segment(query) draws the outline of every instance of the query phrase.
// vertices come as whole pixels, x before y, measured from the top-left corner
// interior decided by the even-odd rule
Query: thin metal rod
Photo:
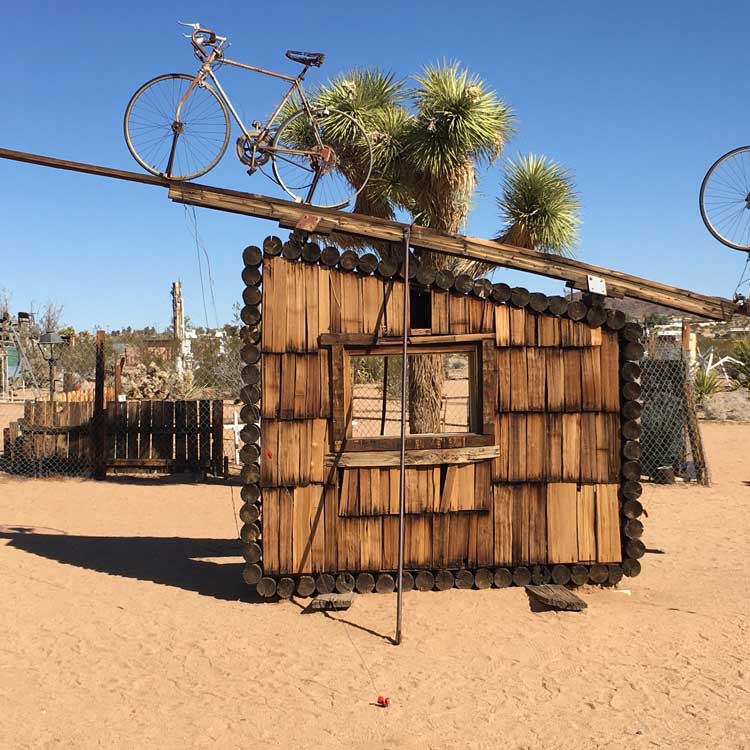
[[[409,253],[411,233],[411,226],[404,229],[403,264],[404,288],[403,311],[402,375],[401,404],[400,463],[399,514],[398,568],[397,610],[395,644],[400,645],[402,637],[403,591],[404,539],[405,507],[405,456],[406,434],[406,406],[408,375],[408,362],[407,351],[409,327]]]

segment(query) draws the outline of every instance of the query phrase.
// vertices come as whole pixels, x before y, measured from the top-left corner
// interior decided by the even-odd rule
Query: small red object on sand
[[[387,707],[390,705],[390,701],[389,697],[385,697],[381,695],[378,695],[377,700],[377,705],[381,707]]]

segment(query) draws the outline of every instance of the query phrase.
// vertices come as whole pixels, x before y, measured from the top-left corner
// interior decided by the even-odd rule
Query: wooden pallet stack
[[[597,304],[586,304],[420,267],[416,259],[410,265],[411,309],[428,299],[428,328],[409,328],[410,353],[466,352],[470,359],[471,400],[469,432],[456,434],[410,435],[407,439],[405,550],[406,585],[422,589],[540,583],[616,583],[624,574],[637,575],[643,551],[638,457],[640,328]],[[404,280],[392,262],[293,239],[286,243],[273,236],[244,250],[243,375],[243,529],[246,561],[245,580],[265,596],[393,589],[398,556],[398,438],[353,438],[351,356],[398,354],[403,333]]]

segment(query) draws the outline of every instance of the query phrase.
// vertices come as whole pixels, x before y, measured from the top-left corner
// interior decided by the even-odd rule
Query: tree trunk
[[[443,391],[444,373],[442,355],[423,355],[409,356],[408,402],[410,430],[411,434],[432,433],[441,433],[441,395]]]

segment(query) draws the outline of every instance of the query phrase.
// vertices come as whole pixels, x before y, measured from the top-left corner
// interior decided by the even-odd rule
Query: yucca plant
[[[525,156],[519,155],[515,161],[509,160],[506,169],[501,196],[498,200],[498,207],[505,226],[497,241],[543,252],[567,256],[572,255],[578,239],[580,205],[571,174],[557,163],[542,156],[531,154]]]
[[[724,390],[724,381],[716,370],[708,371],[701,369],[697,369],[694,375],[694,390],[697,404],[702,404],[706,398]]]

